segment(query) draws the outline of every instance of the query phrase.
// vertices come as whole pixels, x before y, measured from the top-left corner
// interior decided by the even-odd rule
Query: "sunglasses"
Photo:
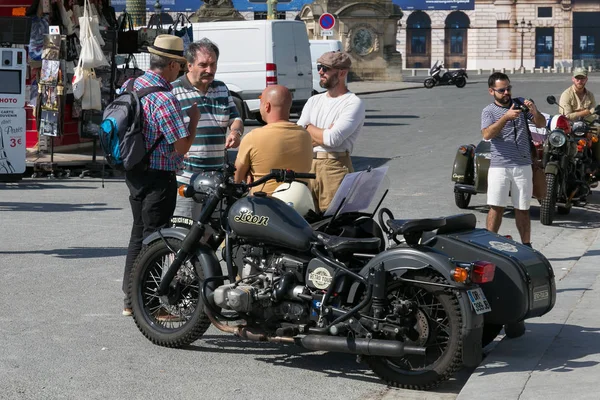
[[[332,68],[326,66],[321,64],[317,64],[317,70],[319,73],[322,69],[323,73],[325,73],[332,69]]]
[[[492,88],[492,90],[500,94],[503,94],[508,91],[509,92],[513,91],[512,90],[512,86],[510,85],[505,88],[497,89]]]

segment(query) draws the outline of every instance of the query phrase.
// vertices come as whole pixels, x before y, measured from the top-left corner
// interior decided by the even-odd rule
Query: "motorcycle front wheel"
[[[430,89],[433,88],[435,85],[435,80],[432,78],[427,78],[424,82],[425,89],[426,88]]]
[[[467,83],[465,78],[461,76],[456,78],[455,79],[455,83],[456,87],[461,88],[463,88],[466,84]]]
[[[540,222],[544,225],[552,225],[556,206],[556,200],[558,191],[557,188],[558,183],[557,180],[557,176],[548,172],[546,175],[546,183],[547,187],[546,196],[542,199],[540,207]]]
[[[165,241],[159,240],[144,248],[137,258],[131,273],[129,291],[134,321],[139,329],[149,340],[158,345],[168,347],[181,347],[189,344],[200,338],[208,328],[211,323],[204,311],[204,307],[200,293],[200,285],[204,278],[200,264],[197,258],[193,257],[180,267],[166,296],[158,296],[156,292],[161,282],[161,278],[165,273],[181,246],[181,240],[170,238]]]
[[[453,292],[442,287],[425,284],[417,284],[394,281],[387,286],[387,298],[391,308],[398,302],[409,300],[417,303],[418,307],[414,329],[418,332],[418,338],[412,341],[406,340],[410,344],[426,347],[426,356],[410,355],[395,358],[387,357],[365,357],[370,368],[382,379],[392,386],[420,390],[432,388],[451,377],[462,365],[462,337],[461,333],[462,317],[458,300]],[[440,277],[435,275],[413,275],[411,279],[438,284],[446,282]]]

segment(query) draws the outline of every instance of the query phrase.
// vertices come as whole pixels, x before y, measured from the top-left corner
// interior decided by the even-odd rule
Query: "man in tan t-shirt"
[[[305,129],[289,121],[292,98],[291,94],[285,86],[274,85],[266,88],[262,93],[260,103],[260,111],[262,119],[268,124],[264,127],[255,129],[245,135],[241,142],[236,160],[235,182],[238,183],[250,176],[247,180],[258,179],[269,173],[273,169],[288,169],[298,172],[310,172],[313,157],[311,136]],[[281,184],[273,180],[264,185],[253,188],[252,192],[262,191],[270,195]]]
[[[573,121],[581,119],[592,119],[595,117],[594,113],[594,109],[596,105],[594,94],[585,88],[588,78],[588,73],[586,69],[582,68],[574,68],[572,80],[573,85],[566,89],[562,94],[559,101],[560,106],[559,111]]]

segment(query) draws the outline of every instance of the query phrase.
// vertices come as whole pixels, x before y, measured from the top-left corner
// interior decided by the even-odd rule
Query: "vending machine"
[[[21,180],[26,168],[26,132],[25,99],[26,52],[22,49],[12,48],[0,48],[0,168],[0,181]]]

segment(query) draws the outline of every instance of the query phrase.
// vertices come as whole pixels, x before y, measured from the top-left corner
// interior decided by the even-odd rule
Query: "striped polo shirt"
[[[491,156],[490,167],[511,167],[522,166],[531,164],[531,144],[524,115],[514,120],[507,121],[499,134],[495,137],[491,139]],[[483,109],[481,120],[481,130],[485,129],[500,119],[509,109],[493,103]],[[528,112],[526,117],[530,120],[534,119],[534,115]]]
[[[224,162],[225,141],[227,136],[227,129],[239,115],[234,102],[224,82],[214,80],[210,85],[206,93],[203,93],[191,84],[186,73],[172,83],[173,87],[172,93],[176,96],[180,103],[185,117],[187,111],[196,101],[201,115],[197,126],[195,139],[184,161],[184,168],[188,171],[209,170],[220,169]],[[183,121],[189,123],[189,117],[186,116]]]

